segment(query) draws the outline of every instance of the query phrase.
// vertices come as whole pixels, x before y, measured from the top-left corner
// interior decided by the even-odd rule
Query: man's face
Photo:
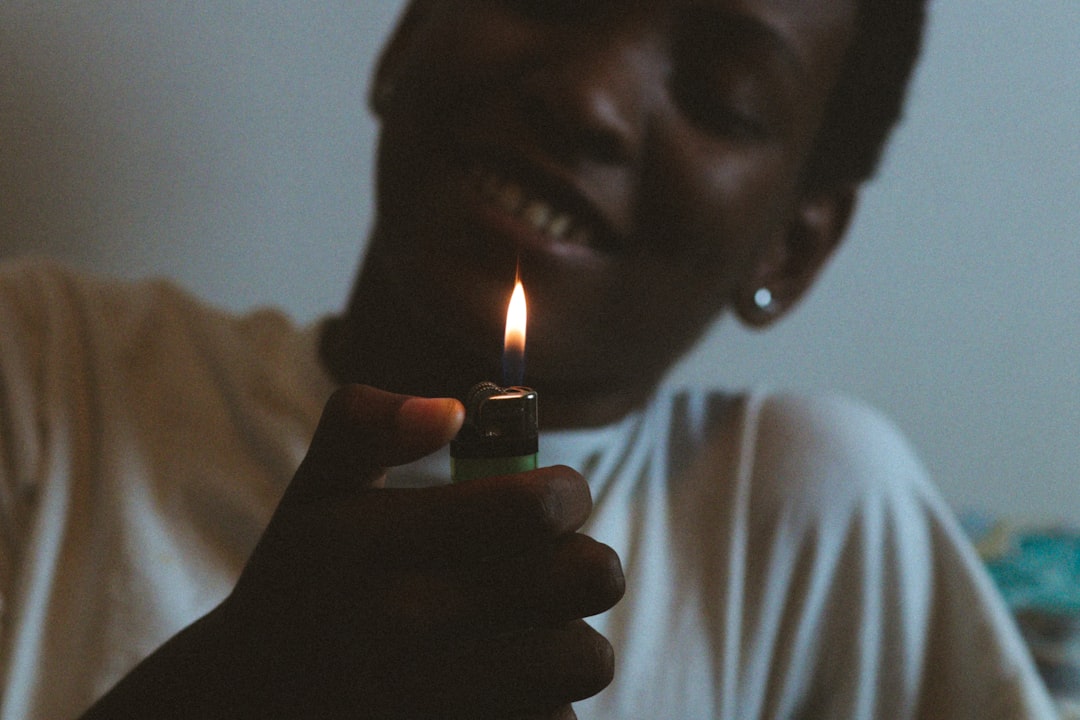
[[[419,0],[387,51],[379,77],[386,96],[375,100],[383,125],[379,159],[379,221],[368,259],[373,271],[389,274],[395,302],[410,326],[490,355],[495,368],[507,298],[518,268],[529,298],[528,381],[538,387],[651,382],[684,352],[733,297],[750,291],[770,253],[788,237],[801,190],[799,180],[851,32],[855,0]]]

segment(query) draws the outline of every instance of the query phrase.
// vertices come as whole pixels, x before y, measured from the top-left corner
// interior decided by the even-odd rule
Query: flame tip
[[[507,314],[504,341],[504,354],[524,355],[527,321],[527,303],[523,284],[517,277],[507,310]]]

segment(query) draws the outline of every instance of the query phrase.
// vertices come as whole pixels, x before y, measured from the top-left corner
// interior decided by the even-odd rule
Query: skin
[[[800,180],[850,33],[853,6],[846,2],[790,0],[697,3],[686,0],[546,4],[535,0],[466,0],[454,2],[415,1],[381,59],[373,103],[383,127],[379,155],[379,216],[346,315],[327,332],[326,364],[341,377],[412,394],[460,396],[476,380],[498,378],[504,311],[517,268],[531,302],[526,382],[542,396],[545,428],[591,425],[617,419],[645,401],[660,377],[726,307],[756,326],[770,323],[797,302],[839,241],[854,203],[854,188],[804,188]],[[548,237],[478,195],[477,174],[497,172],[588,221],[598,239],[585,246]],[[764,315],[751,303],[754,291],[769,286],[778,312]]]
[[[121,718],[203,719],[332,718],[573,718],[569,703],[596,693],[612,679],[611,645],[579,619],[610,608],[623,593],[618,557],[607,547],[576,532],[592,510],[588,487],[582,477],[565,466],[417,491],[379,490],[385,467],[412,461],[447,443],[461,425],[462,408],[455,400],[410,398],[352,384],[341,389],[329,401],[310,448],[229,599],[149,656],[82,717],[86,720]]]
[[[309,451],[229,599],[146,659],[84,717],[573,718],[572,702],[600,691],[613,677],[612,647],[580,620],[611,607],[623,595],[623,575],[614,551],[577,532],[592,509],[587,483],[564,466],[444,487],[405,491],[380,489],[384,470],[444,446],[461,425],[462,406],[453,399],[427,400],[407,396],[460,396],[473,382],[498,376],[505,307],[516,270],[531,296],[527,380],[542,394],[544,427],[585,426],[615,419],[644,403],[659,378],[720,312],[730,308],[749,324],[764,327],[797,302],[839,241],[854,202],[854,188],[806,188],[800,179],[851,29],[853,3],[836,0],[415,0],[380,60],[372,103],[382,122],[377,223],[346,313],[328,325],[321,352],[329,369],[347,385],[330,400]],[[476,190],[475,172],[509,178],[591,227],[590,242],[553,239],[491,203]],[[756,310],[752,293],[766,285],[774,295],[777,312]]]

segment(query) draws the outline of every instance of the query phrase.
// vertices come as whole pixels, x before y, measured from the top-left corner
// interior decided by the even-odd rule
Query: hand
[[[588,486],[578,474],[564,466],[422,490],[379,490],[385,467],[418,459],[448,442],[461,424],[462,408],[456,401],[412,399],[354,385],[340,391],[329,401],[310,449],[229,599],[215,613],[236,673],[231,687],[244,710],[258,716],[407,718],[574,717],[568,703],[595,694],[611,680],[611,646],[579,619],[608,609],[623,593],[623,580],[617,556],[608,548],[577,532],[592,509]]]

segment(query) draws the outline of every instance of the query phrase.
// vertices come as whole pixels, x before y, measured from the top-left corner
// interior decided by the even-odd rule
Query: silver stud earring
[[[755,305],[762,313],[773,314],[776,310],[776,304],[772,293],[770,289],[766,287],[761,287],[754,293],[753,300]]]

